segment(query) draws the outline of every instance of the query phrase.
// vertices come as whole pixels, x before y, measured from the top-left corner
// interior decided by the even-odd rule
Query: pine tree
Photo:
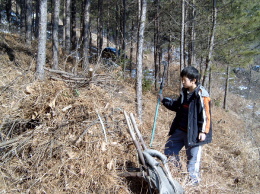
[[[47,27],[47,0],[41,0],[40,3],[40,10],[41,10],[40,14],[39,33],[38,51],[37,60],[36,75],[36,79],[43,80],[44,78],[44,68],[46,60],[46,45],[47,33],[46,35]]]

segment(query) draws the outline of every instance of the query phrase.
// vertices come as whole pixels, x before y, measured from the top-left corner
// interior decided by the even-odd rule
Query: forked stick
[[[138,128],[134,117],[132,113],[130,113],[130,117],[136,133],[138,137],[141,142],[143,149],[146,150],[147,148],[140,132]]]
[[[138,152],[139,158],[141,161],[142,165],[146,166],[142,151],[141,147],[137,140],[136,139],[135,132],[134,134],[133,126],[129,117],[127,113],[124,110],[124,113],[127,123],[129,130],[129,132],[132,138],[136,148]]]

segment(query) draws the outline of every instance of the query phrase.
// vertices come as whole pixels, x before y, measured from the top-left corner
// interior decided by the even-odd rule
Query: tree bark
[[[182,17],[181,30],[181,34],[180,49],[180,72],[183,68],[184,66],[184,44],[185,28],[185,0],[182,0]]]
[[[66,54],[69,54],[71,49],[71,35],[70,31],[71,21],[71,0],[66,0],[66,12],[65,27],[65,46]]]
[[[74,74],[77,74],[78,70],[79,60],[78,40],[77,35],[77,19],[76,12],[77,6],[76,8],[77,3],[77,0],[71,0],[71,29],[70,27],[71,33],[71,50],[73,54],[72,56],[73,58],[73,66],[74,64],[73,70],[72,70]]]
[[[195,57],[195,25],[195,0],[193,0],[191,7],[189,10],[188,17],[189,15],[188,35],[189,33],[188,50],[188,66],[195,65],[196,62]]]
[[[211,67],[211,61],[213,50],[214,44],[214,40],[216,28],[217,17],[217,13],[216,0],[213,0],[212,17],[212,25],[210,34],[209,45],[209,50],[208,55],[206,59],[205,69],[202,83],[206,88],[211,86],[207,86],[208,84],[208,78],[209,70]]]
[[[90,33],[89,35],[90,23],[90,7],[91,1],[89,0],[85,0],[84,3],[84,14],[83,31],[83,63],[83,68],[85,72],[88,68],[89,64],[89,59],[88,61],[90,43],[89,39]]]
[[[227,103],[228,99],[229,83],[229,78],[230,66],[231,65],[227,64],[226,75],[226,80],[225,89],[224,98],[223,107],[225,110],[229,110],[228,109]]]
[[[71,0],[71,29],[70,27],[71,33],[71,49],[72,51],[76,51],[77,49],[77,44],[76,29],[76,7],[77,1],[75,0]]]
[[[120,5],[116,4],[116,19],[115,34],[115,45],[116,49],[118,49],[119,41],[119,35],[120,31],[119,33],[120,29],[119,31],[120,15],[119,6]]]
[[[107,39],[107,43],[106,47],[109,47],[110,44],[108,43],[111,41],[108,41],[110,37],[110,21],[108,18],[107,23],[107,28],[106,26],[107,31],[107,35],[106,37]],[[110,12],[111,0],[107,0],[107,17],[110,18],[111,17]]]
[[[25,38],[25,30],[26,32],[25,28],[26,24],[25,26],[26,22],[26,5],[25,0],[20,0],[21,11],[20,14],[21,18],[20,19],[20,33],[23,38]]]
[[[53,34],[52,32],[53,38],[53,69],[58,69],[59,59],[59,20],[60,4],[60,0],[55,0],[54,2],[54,6],[53,23]]]
[[[11,17],[12,5],[12,0],[6,0],[5,5],[6,14],[7,20],[10,26],[11,21]]]
[[[46,60],[46,41],[47,35],[46,37],[47,25],[47,0],[41,0],[40,3],[40,17],[39,30],[39,34],[38,51],[37,60],[36,75],[36,79],[43,80],[44,80],[44,68]]]
[[[142,69],[142,64],[143,48],[144,38],[144,34],[146,18],[147,0],[141,0],[142,5],[140,15],[140,25],[138,37],[139,37],[138,40],[139,42],[138,47],[137,66],[137,85],[136,89],[137,97],[137,113],[140,120],[142,120],[142,80],[143,76]]]
[[[155,90],[159,89],[157,84],[159,79],[159,61],[158,63],[159,55],[159,24],[159,7],[160,5],[159,0],[155,0],[157,1],[154,1],[156,9],[156,11],[154,17],[154,59],[155,79]]]
[[[122,29],[123,29],[122,32],[123,36],[122,45],[122,53],[119,53],[123,55],[123,68],[124,74],[123,74],[125,77],[126,63],[126,0],[122,0],[123,2],[123,14]]]
[[[131,29],[131,33],[130,48],[130,77],[132,75],[132,71],[133,67],[132,68],[133,58],[133,46],[134,48],[133,43],[134,39],[133,41],[134,37],[134,20],[132,19]]]
[[[172,45],[171,35],[169,35],[169,39],[167,51],[168,50],[167,54],[168,52],[167,57],[167,68],[165,78],[165,85],[168,85],[169,81],[169,77],[170,79],[169,74],[169,67],[171,60],[171,54],[172,56],[171,51],[172,53],[171,47],[172,49],[171,45]]]
[[[34,20],[34,37],[37,38],[39,37],[39,27],[38,29],[39,23],[39,19],[40,5],[39,1],[36,1],[35,12],[36,12]]]
[[[32,0],[26,0],[26,41],[27,45],[31,46],[29,45],[31,45],[32,37]]]
[[[100,55],[102,51],[103,41],[103,0],[98,0],[98,12],[97,27],[97,44],[98,52],[98,56]]]

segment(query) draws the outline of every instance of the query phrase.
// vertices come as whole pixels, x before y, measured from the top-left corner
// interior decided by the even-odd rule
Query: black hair
[[[194,67],[192,66],[188,66],[184,68],[181,72],[180,76],[182,77],[186,76],[188,78],[192,81],[195,79],[196,79],[196,82],[197,86],[200,80],[200,75],[199,71]]]

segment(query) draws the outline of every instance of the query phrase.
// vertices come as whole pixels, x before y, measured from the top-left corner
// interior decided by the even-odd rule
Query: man
[[[167,97],[165,99],[161,94],[160,97],[161,101],[165,107],[177,113],[173,121],[169,132],[169,136],[170,136],[165,145],[165,155],[172,158],[173,157],[175,161],[179,161],[179,152],[185,145],[187,158],[187,166],[190,178],[191,184],[198,185],[200,180],[199,173],[202,145],[212,142],[211,116],[210,113],[210,98],[208,93],[203,86],[199,85],[200,75],[197,69],[192,66],[188,66],[181,71],[181,76],[183,87],[181,92],[179,98],[175,100]]]

